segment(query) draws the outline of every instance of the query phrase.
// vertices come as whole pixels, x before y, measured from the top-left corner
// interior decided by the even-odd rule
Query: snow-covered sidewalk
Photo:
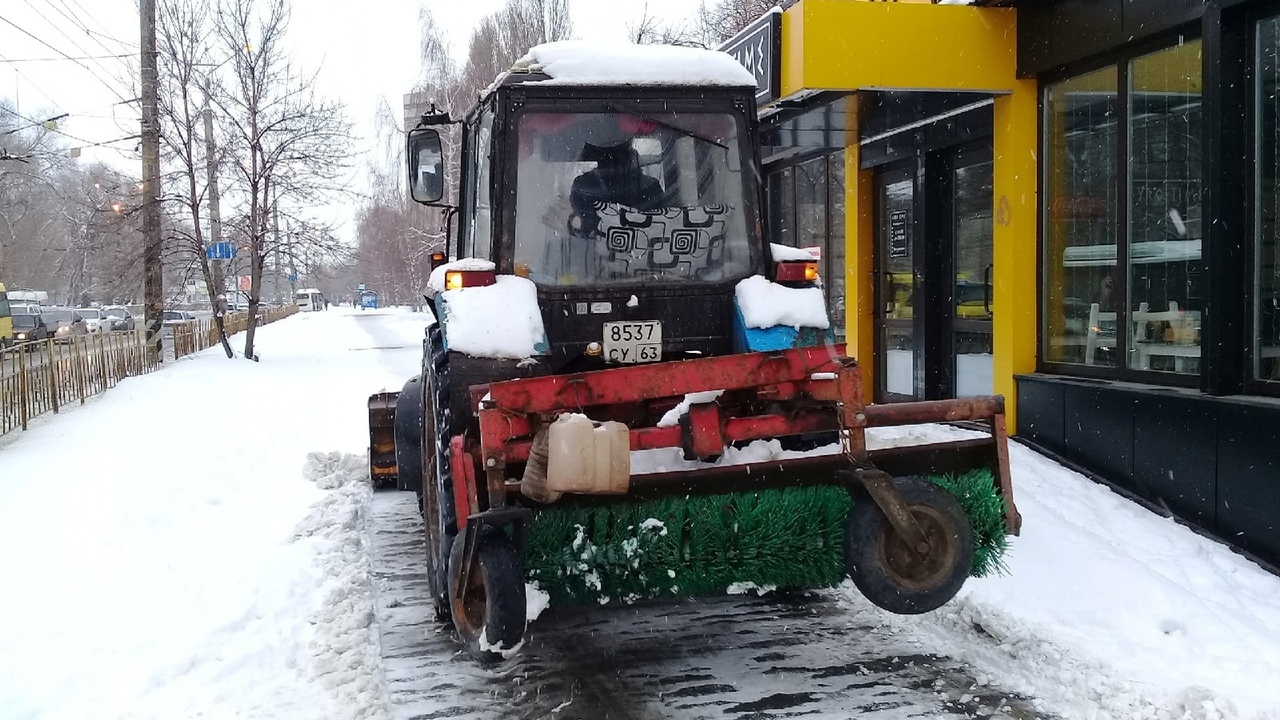
[[[376,634],[365,527],[370,491],[363,482],[367,395],[398,386],[418,368],[424,314],[335,310],[292,317],[259,330],[261,363],[224,359],[217,347],[121,385],[82,407],[44,419],[0,448],[0,718],[382,718],[388,715]],[[1026,523],[1007,556],[1008,576],[970,581],[956,602],[925,616],[892,616],[870,606],[847,586],[838,593],[853,620],[881,624],[926,653],[956,656],[987,682],[1034,697],[1045,712],[1066,718],[1280,718],[1280,580],[1218,545],[1018,446],[1011,447],[1015,493]],[[875,432],[879,443],[907,443],[954,436],[960,430],[916,427]],[[456,658],[460,673],[485,673]]]
[[[132,378],[81,408],[47,418],[0,449],[0,673],[0,718],[218,717],[293,718],[382,717],[384,712],[366,558],[360,546],[368,484],[348,482],[365,474],[366,398],[370,392],[398,387],[417,365],[425,315],[328,312],[298,315],[258,330],[260,363],[225,359],[219,347],[177,362],[152,375]],[[343,451],[360,455],[344,467],[332,458],[317,458],[304,478],[304,464],[310,451]]]

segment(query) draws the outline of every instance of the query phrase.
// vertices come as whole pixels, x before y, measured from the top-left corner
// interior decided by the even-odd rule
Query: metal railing
[[[143,330],[129,332],[106,333],[73,337],[64,343],[48,340],[23,343],[0,353],[0,436],[16,429],[27,429],[30,419],[77,402],[83,404],[85,399],[113,387],[125,377],[147,373],[159,366],[159,361],[154,351],[147,349]]]
[[[171,325],[173,354],[175,359],[200,351],[218,344],[220,340],[215,321],[211,318]],[[249,316],[247,312],[233,312],[224,315],[224,327],[228,337],[242,331],[246,330]],[[276,308],[260,308],[261,319],[258,326],[271,323],[294,314],[299,310],[295,305]]]

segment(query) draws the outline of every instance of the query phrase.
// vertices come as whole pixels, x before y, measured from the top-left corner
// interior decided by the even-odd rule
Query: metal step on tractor
[[[722,593],[733,587],[829,587],[849,577],[874,604],[899,613],[929,612],[951,599],[978,565],[983,546],[999,547],[1021,524],[1011,493],[1002,397],[865,405],[858,362],[833,340],[816,263],[802,251],[766,242],[753,77],[726,54],[684,48],[556,43],[537,47],[493,84],[461,121],[433,108],[407,136],[412,199],[443,208],[450,241],[435,261],[427,296],[436,320],[426,328],[421,372],[399,391],[370,397],[371,474],[376,484],[418,493],[425,526],[426,566],[437,616],[451,619],[463,643],[482,660],[511,656],[526,631],[526,582],[560,602],[618,602]],[[984,429],[982,435],[924,445],[867,449],[867,428],[952,421]],[[444,202],[448,185],[443,136],[461,136],[457,204]],[[988,511],[973,510],[976,496],[986,498]]]

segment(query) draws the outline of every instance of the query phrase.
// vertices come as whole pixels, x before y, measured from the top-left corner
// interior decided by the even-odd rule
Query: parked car
[[[58,342],[71,343],[75,337],[88,334],[87,324],[79,313],[70,308],[45,308],[42,315],[48,335]]]
[[[76,311],[84,319],[87,329],[90,334],[96,334],[109,332],[110,328],[110,322],[105,314],[100,308],[89,308],[77,308]]]
[[[172,311],[164,311],[162,317],[162,323],[166,325],[181,323],[192,322],[196,320],[195,314],[187,311]]]
[[[45,324],[40,315],[23,312],[15,312],[12,316],[14,331],[15,344],[20,344],[43,340],[49,337]]]
[[[102,312],[111,320],[109,329],[112,331],[133,331],[135,328],[135,322],[134,318],[128,309],[123,306],[108,306],[103,308]]]

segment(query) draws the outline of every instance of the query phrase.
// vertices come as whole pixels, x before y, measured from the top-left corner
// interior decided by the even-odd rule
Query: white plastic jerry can
[[[625,494],[629,488],[630,468],[629,430],[623,423],[611,421],[597,424],[582,414],[561,414],[548,430],[548,450],[547,489],[552,491],[586,494]]]

